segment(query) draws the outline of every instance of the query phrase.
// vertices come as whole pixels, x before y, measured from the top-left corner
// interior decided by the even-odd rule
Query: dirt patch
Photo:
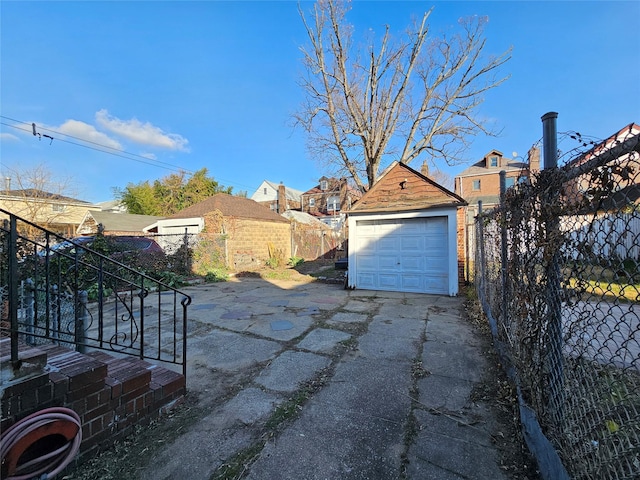
[[[288,265],[276,267],[265,266],[255,270],[238,272],[233,275],[239,278],[262,278],[268,280],[276,280],[306,282],[319,281],[330,283],[343,283],[346,276],[346,270],[338,269],[335,268],[335,261],[321,259],[320,260],[308,261],[303,262],[293,267]]]

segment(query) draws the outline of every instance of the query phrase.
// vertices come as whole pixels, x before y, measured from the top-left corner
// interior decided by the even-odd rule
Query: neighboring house
[[[529,164],[511,158],[505,157],[499,150],[493,150],[488,153],[479,161],[456,176],[455,181],[454,192],[469,203],[469,212],[476,216],[478,201],[482,201],[484,211],[500,204],[500,172],[505,171],[506,180],[505,185],[507,189],[517,182],[526,180],[530,174],[540,170],[540,152],[537,147],[533,147],[528,151]]]
[[[76,230],[87,211],[98,211],[99,207],[88,202],[65,196],[36,189],[29,189],[15,190],[5,189],[0,192],[0,208],[10,212],[41,227],[51,230],[65,237],[72,237],[76,235]],[[8,217],[0,213],[0,219]]]
[[[636,151],[617,156],[609,161],[598,165],[595,169],[590,169],[583,174],[572,180],[564,187],[563,192],[567,199],[579,206],[583,213],[588,213],[616,211],[626,208],[633,209],[640,205],[640,174],[639,167],[640,163],[637,145],[640,140],[640,126],[635,123],[631,123],[598,144],[589,151],[568,163],[565,168],[571,169],[580,167],[584,168],[596,157],[627,141],[636,142]]]
[[[468,204],[464,213],[465,232],[462,247],[464,252],[466,275],[467,279],[471,278],[472,263],[474,256],[475,234],[475,218],[478,213],[478,202],[482,200],[482,207],[485,212],[500,204],[500,172],[505,170],[505,184],[506,188],[512,187],[515,183],[527,180],[532,173],[540,172],[540,150],[533,145],[528,152],[528,164],[513,158],[504,157],[500,151],[494,149],[488,153],[479,161],[456,176],[455,181],[454,192],[465,200]]]
[[[145,233],[145,228],[155,223],[165,217],[120,213],[114,213],[103,211],[87,211],[77,230],[77,235],[95,235],[98,231],[98,225],[102,225],[104,235],[141,235]]]
[[[329,178],[324,176],[319,179],[319,184],[302,194],[302,211],[316,217],[333,228],[338,228],[344,219],[344,211],[349,210],[362,195],[357,189],[350,187],[346,179]]]
[[[265,180],[253,194],[250,198],[255,201],[265,206],[278,213],[282,213],[288,210],[300,210],[301,206],[301,198],[302,192],[285,186],[283,183],[278,184]]]
[[[185,224],[192,224],[194,218],[204,218],[204,228],[211,234],[223,234],[226,238],[226,248],[227,266],[236,270],[261,266],[270,258],[270,248],[276,250],[281,253],[286,262],[291,256],[291,228],[290,221],[278,214],[260,206],[254,200],[222,193],[218,193],[169,217],[170,220],[182,220]],[[180,228],[179,221],[173,227]]]
[[[348,212],[349,249],[348,254],[348,287],[352,288],[438,294],[457,295],[462,279],[460,241],[463,231],[461,218],[466,202],[459,196],[443,187],[428,177],[404,164],[395,162],[380,176],[378,181]]]

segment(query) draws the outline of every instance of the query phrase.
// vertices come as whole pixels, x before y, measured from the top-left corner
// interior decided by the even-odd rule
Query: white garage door
[[[428,218],[375,220],[359,220],[356,224],[356,287],[363,289],[441,294],[448,294],[448,260],[447,217],[432,217]]]

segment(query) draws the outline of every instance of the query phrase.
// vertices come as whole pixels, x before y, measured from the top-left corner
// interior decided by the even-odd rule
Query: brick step
[[[41,348],[34,347],[22,342],[18,342],[18,358],[24,366],[28,365],[28,370],[42,370],[47,362],[47,354]],[[9,337],[0,337],[0,365],[6,366],[11,364],[11,341]]]
[[[66,400],[72,402],[89,395],[97,392],[104,388],[105,384],[104,380],[107,374],[107,367],[105,363],[70,349],[61,346],[53,345],[47,345],[39,347],[48,355],[47,364],[49,368],[50,378],[54,384],[63,383],[67,383],[68,385]]]
[[[106,363],[108,368],[105,382],[115,390],[117,395],[117,390],[121,391],[125,401],[136,396],[129,393],[135,393],[139,395],[145,392],[144,385],[153,393],[153,399],[154,407],[159,408],[184,395],[186,391],[185,378],[180,374],[166,368],[134,357],[116,358],[103,351],[96,351],[86,354],[93,358]]]

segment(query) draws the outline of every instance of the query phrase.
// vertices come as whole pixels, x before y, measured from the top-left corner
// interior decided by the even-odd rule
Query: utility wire
[[[75,139],[88,144],[94,145],[101,148],[95,148],[88,145],[81,144],[60,138],[55,138],[56,140],[78,146],[123,158],[135,161],[149,165],[156,166],[170,170],[180,172],[184,172],[193,175],[194,172],[190,171],[178,166],[164,162],[150,159],[142,155],[129,152],[88,140],[77,137],[44,127],[37,126],[38,129],[48,131],[55,134]],[[32,132],[31,128],[27,129],[11,124],[0,122],[3,125],[30,133]],[[32,127],[30,123],[18,120],[8,117],[0,115],[1,118],[22,124]]]
[[[132,153],[95,142],[77,137],[40,126],[38,126],[39,129],[51,132],[57,135],[60,135],[75,139],[85,143],[95,145],[99,148],[92,147],[88,145],[81,144],[60,138],[55,138],[56,140],[111,155],[145,164],[162,168],[180,173],[183,172],[193,176],[194,172],[175,165],[159,161],[153,161],[142,155]],[[2,115],[0,115],[0,118],[29,126],[29,128],[22,128],[16,125],[9,124],[1,121],[0,124],[32,134],[32,123],[26,122]],[[251,189],[249,186],[231,182],[230,186],[234,185]],[[224,179],[219,178],[216,180],[225,182]]]

